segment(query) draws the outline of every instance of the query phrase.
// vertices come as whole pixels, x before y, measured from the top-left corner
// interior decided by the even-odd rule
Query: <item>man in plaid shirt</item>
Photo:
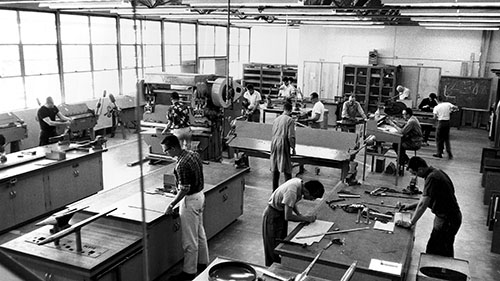
[[[166,116],[168,120],[167,127],[163,130],[162,134],[166,132],[168,129],[172,129],[172,133],[178,138],[180,142],[182,147],[189,150],[191,149],[191,142],[192,134],[190,126],[190,112],[187,106],[180,102],[180,98],[178,92],[172,92],[171,96],[171,100],[172,104],[169,108]]]
[[[191,280],[195,278],[197,273],[202,271],[207,265],[209,260],[207,240],[203,224],[203,213],[205,205],[205,197],[203,192],[204,182],[202,161],[198,153],[182,149],[178,138],[174,135],[168,135],[162,142],[163,149],[166,154],[172,157],[177,157],[177,164],[174,170],[178,192],[175,198],[166,210],[166,214],[172,214],[174,206],[179,203],[179,213],[181,222],[182,238],[182,243],[184,254],[184,259],[183,270],[179,275],[172,276],[170,280],[182,281],[183,280]]]

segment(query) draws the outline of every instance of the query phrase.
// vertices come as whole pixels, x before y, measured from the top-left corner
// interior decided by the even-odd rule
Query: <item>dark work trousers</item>
[[[444,146],[446,145],[446,150],[449,155],[451,155],[450,139],[450,121],[448,120],[439,120],[437,124],[436,132],[437,154],[443,155]]]
[[[420,142],[416,143],[414,143],[410,141],[403,141],[401,144],[401,152],[398,159],[399,161],[399,165],[401,165],[405,164],[409,161],[409,157],[406,153],[407,150],[417,150],[421,148],[421,144]],[[400,146],[396,143],[393,143],[392,147],[397,154],[398,152],[398,146]]]
[[[41,131],[39,137],[39,146],[42,146],[50,144],[49,139],[52,137],[56,136],[57,134],[56,130],[51,130],[53,131]]]
[[[287,237],[288,222],[285,220],[284,211],[279,211],[269,206],[267,206],[264,212],[263,217],[262,231],[263,237],[265,256],[265,266],[271,266],[273,262],[281,263],[281,259],[279,255],[274,252],[274,250],[279,244],[276,239],[283,239]]]
[[[440,216],[435,216],[433,229],[427,244],[426,253],[431,254],[452,257],[454,256],[454,246],[455,237],[461,225],[462,220],[462,216],[460,212],[452,215]]]
[[[430,125],[425,125],[421,124],[421,127],[423,135],[423,142],[428,142],[429,137],[432,129],[432,126]]]
[[[248,116],[248,120],[246,121],[251,122],[255,122],[259,123],[260,121],[260,110],[258,109],[256,110],[252,113],[252,114]]]
[[[273,191],[275,191],[279,186],[280,172],[276,169],[273,173]],[[292,178],[292,174],[290,173],[284,173],[285,178],[285,182],[291,179]]]

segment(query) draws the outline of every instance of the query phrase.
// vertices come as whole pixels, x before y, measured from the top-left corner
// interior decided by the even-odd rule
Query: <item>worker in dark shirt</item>
[[[192,133],[190,125],[190,112],[189,107],[184,104],[180,102],[180,95],[176,92],[172,92],[171,96],[171,100],[172,104],[169,108],[166,116],[168,120],[167,125],[163,131],[162,134],[166,133],[167,130],[172,129],[171,133],[175,135],[179,140],[183,148],[190,150],[191,148]]]
[[[166,214],[172,214],[175,205],[179,203],[179,213],[181,222],[182,240],[182,244],[184,255],[183,271],[177,275],[171,277],[170,280],[175,281],[191,280],[195,278],[197,273],[205,269],[209,261],[208,247],[206,235],[203,224],[203,213],[205,206],[205,196],[203,191],[204,183],[203,168],[202,161],[198,153],[182,149],[178,138],[174,135],[168,135],[162,142],[163,149],[166,154],[172,157],[177,157],[177,164],[174,170],[174,174],[176,179],[178,193],[174,199],[167,208]]]
[[[428,165],[422,158],[415,156],[410,159],[408,167],[411,173],[425,179],[425,183],[423,193],[418,203],[403,207],[404,210],[414,209],[416,206],[416,210],[410,222],[397,221],[396,225],[407,228],[410,228],[417,223],[428,207],[435,216],[433,229],[429,240],[427,244],[426,253],[430,254],[454,257],[454,250],[453,246],[456,235],[461,225],[462,219],[462,215],[455,195],[455,191],[453,183],[449,176],[443,171]]]
[[[41,146],[49,144],[49,139],[57,135],[56,126],[60,125],[64,125],[69,126],[74,119],[64,116],[54,104],[52,97],[46,97],[46,103],[40,107],[37,113],[37,118],[40,125],[41,132],[39,138],[39,146]],[[56,116],[59,117],[60,121],[56,121]]]
[[[420,104],[419,107],[420,110],[426,112],[432,112],[434,108],[438,104],[437,99],[437,95],[434,93],[430,93],[428,97],[423,99]],[[424,146],[428,146],[427,142],[430,135],[431,129],[432,131],[432,126],[430,125],[422,125],[423,141],[422,145]]]
[[[419,121],[413,114],[413,110],[411,108],[407,108],[402,112],[403,116],[407,121],[403,128],[399,128],[398,125],[393,122],[391,122],[398,131],[398,133],[402,134],[401,143],[401,150],[399,156],[399,165],[408,163],[409,158],[406,153],[406,150],[417,150],[421,148],[422,140],[422,133]],[[399,146],[397,143],[393,143],[393,148],[397,154]]]

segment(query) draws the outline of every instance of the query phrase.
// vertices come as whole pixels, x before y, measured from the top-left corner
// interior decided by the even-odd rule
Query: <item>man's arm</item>
[[[399,221],[396,222],[396,225],[407,228],[410,228],[417,223],[417,222],[425,212],[429,205],[431,200],[431,198],[427,196],[422,196],[417,204],[415,213],[414,213],[410,223]],[[411,207],[409,206],[404,209],[408,209]]]
[[[367,119],[367,117],[364,112],[363,108],[361,107],[360,103],[357,103],[357,108],[358,112],[362,117],[363,119]]]
[[[342,113],[341,117],[344,118],[349,118],[348,112],[347,109],[347,104],[345,101],[343,104]]]
[[[174,199],[167,208],[168,209],[164,212],[168,215],[173,213],[173,209],[176,204],[182,200],[189,191],[190,188],[189,185],[183,185],[185,186],[179,185],[179,191]]]
[[[299,213],[294,214],[294,210],[296,210],[296,206],[292,207],[294,208],[287,206],[289,205],[285,205],[284,208],[285,220],[289,221],[300,222],[313,222],[316,220],[316,216],[304,216]]]
[[[67,117],[64,115],[59,111],[57,114],[58,117],[62,120],[63,120],[71,122],[73,121],[73,119],[69,117]]]
[[[49,118],[51,117],[46,117],[42,119],[42,120],[50,126],[65,125],[66,125],[70,122],[68,121],[53,121]]]
[[[288,134],[288,138],[290,146],[292,150],[292,154],[296,155],[296,151],[295,149],[296,145],[295,128],[295,120],[294,122],[292,118],[291,122],[289,122]]]

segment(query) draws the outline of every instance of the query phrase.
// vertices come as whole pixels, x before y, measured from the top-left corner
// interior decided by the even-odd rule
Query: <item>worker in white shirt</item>
[[[399,99],[402,100],[409,99],[410,97],[411,91],[410,89],[405,87],[401,85],[399,85],[396,87],[397,93],[398,91]]]
[[[283,98],[284,100],[291,99],[295,97],[296,97],[297,92],[295,87],[293,85],[293,78],[289,77],[284,77],[281,85],[279,88],[279,92],[278,96]]]
[[[325,108],[323,103],[319,100],[319,95],[315,92],[314,92],[310,94],[311,103],[312,102],[313,103],[313,107],[311,113],[311,117],[301,121],[308,122],[309,126],[312,128],[318,129],[322,127],[321,125],[322,125],[324,118],[324,114]]]
[[[248,105],[246,109],[246,114],[248,118],[247,121],[252,122],[257,122],[257,124],[260,120],[260,110],[261,94],[257,91],[254,90],[254,85],[250,84],[246,86],[247,90],[244,94],[243,96],[246,100]]]
[[[454,105],[449,102],[445,102],[443,96],[438,96],[438,105],[434,107],[433,112],[434,116],[437,120],[436,137],[437,153],[432,155],[435,157],[442,158],[444,147],[446,144],[446,150],[448,154],[448,157],[450,160],[454,158],[451,151],[450,140],[450,119],[451,113],[458,110],[458,107]]]

